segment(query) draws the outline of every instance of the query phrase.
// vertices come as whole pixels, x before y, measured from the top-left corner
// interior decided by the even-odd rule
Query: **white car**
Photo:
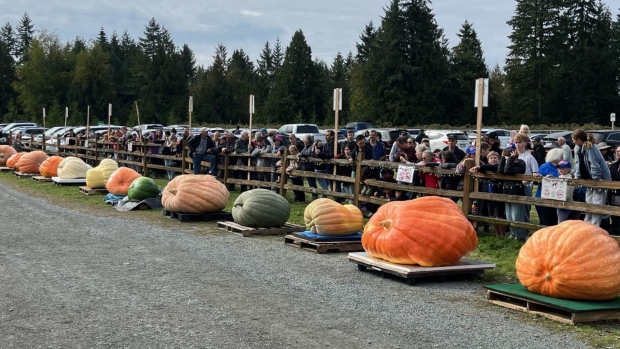
[[[484,128],[480,131],[482,136],[490,132],[495,132],[498,136],[501,143],[500,146],[504,146],[510,142],[511,140],[511,131],[505,129],[491,128]],[[473,129],[468,135],[471,144],[474,144],[476,139],[477,131]]]
[[[436,153],[442,151],[448,144],[448,135],[452,134],[456,135],[457,145],[460,149],[464,151],[470,145],[470,141],[466,134],[459,130],[426,130],[425,133],[428,137],[430,142],[430,150]]]

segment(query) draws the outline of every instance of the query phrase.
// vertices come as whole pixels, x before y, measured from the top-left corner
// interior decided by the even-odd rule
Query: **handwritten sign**
[[[409,183],[413,183],[413,180],[415,171],[415,167],[411,166],[403,165],[399,165],[397,172],[397,175],[396,180],[399,182]]]
[[[567,201],[568,197],[568,187],[566,181],[555,178],[543,178],[541,192],[541,198],[556,200],[561,201]]]

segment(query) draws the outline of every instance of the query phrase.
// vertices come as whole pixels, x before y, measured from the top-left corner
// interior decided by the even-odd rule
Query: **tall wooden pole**
[[[46,116],[46,112],[45,108],[42,109],[43,123],[43,127],[45,130],[45,122]]]
[[[189,96],[189,103],[188,107],[189,113],[189,125],[190,131],[192,126],[192,121],[193,103],[193,97],[191,96]]]
[[[483,110],[484,92],[485,94],[484,87],[484,78],[479,78],[477,81],[477,92],[478,90],[477,99],[477,123],[476,146],[476,151],[475,162],[476,166],[480,166],[480,150],[481,136],[482,122]]]
[[[249,133],[248,146],[248,150],[251,154],[252,135],[252,131],[253,115],[255,111],[255,99],[253,94],[252,93],[249,97]],[[248,180],[252,179],[251,178],[251,173],[252,172],[248,171],[247,176]],[[248,157],[248,167],[251,166],[251,157]]]
[[[339,111],[342,107],[342,89],[337,87],[334,91],[334,101],[333,105],[335,116],[334,143],[333,150],[334,148],[334,159],[338,156],[338,146],[339,124]],[[332,181],[332,191],[336,192],[337,181]],[[337,175],[337,164],[335,164],[333,168],[333,175]]]
[[[107,132],[109,138],[110,135],[110,129],[111,121],[112,109],[112,105],[110,102],[109,106],[108,117],[108,128]]]

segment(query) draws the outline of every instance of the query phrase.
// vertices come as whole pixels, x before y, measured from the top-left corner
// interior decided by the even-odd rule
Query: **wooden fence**
[[[364,202],[382,205],[388,200],[359,194],[361,167],[398,169],[399,163],[364,160],[359,159],[352,162],[342,159],[324,160],[312,158],[302,159],[317,164],[327,164],[329,168],[336,166],[351,166],[354,172],[354,177],[298,170],[294,170],[288,175],[285,170],[291,160],[297,158],[286,153],[281,156],[266,154],[260,157],[272,158],[274,163],[278,160],[282,161],[281,171],[275,172],[273,166],[263,167],[256,166],[255,159],[248,154],[218,154],[218,168],[221,172],[220,180],[227,185],[242,185],[272,189],[283,195],[289,190],[350,200],[354,205]],[[378,188],[388,188],[408,193],[440,196],[460,199],[463,212],[471,221],[525,228],[531,230],[538,230],[542,225],[526,222],[518,222],[472,214],[471,205],[474,200],[485,200],[527,204],[529,205],[568,209],[576,211],[598,213],[606,215],[620,216],[620,207],[615,206],[587,204],[582,202],[568,202],[524,196],[480,192],[475,190],[475,182],[484,179],[523,181],[539,183],[542,178],[537,176],[519,175],[510,176],[493,173],[484,173],[468,174],[473,163],[467,163],[464,176],[451,169],[443,169],[439,167],[425,167],[413,165],[419,171],[432,173],[438,176],[461,176],[463,180],[463,190],[450,190],[429,188],[408,184],[392,183],[371,179],[367,183]],[[96,166],[104,158],[115,158],[120,165],[131,167],[147,176],[156,170],[171,171],[184,174],[193,173],[190,167],[192,160],[188,155],[188,149],[184,142],[182,156],[149,153],[149,147],[159,147],[163,144],[134,142],[123,145],[117,142],[105,142],[100,140],[87,142],[77,138],[70,138],[75,145],[62,144],[59,137],[56,143],[56,152],[49,155],[76,156]],[[354,183],[353,194],[332,190],[327,190],[289,183],[289,176],[300,176],[304,178],[326,179],[334,183]],[[620,190],[620,182],[572,179],[568,181],[568,185],[615,191]],[[256,180],[253,173],[277,173],[281,177],[279,182]],[[159,165],[155,159],[174,160],[178,164],[174,166]],[[45,149],[42,142],[32,142],[31,146]],[[209,166],[208,162],[202,162],[202,166]]]

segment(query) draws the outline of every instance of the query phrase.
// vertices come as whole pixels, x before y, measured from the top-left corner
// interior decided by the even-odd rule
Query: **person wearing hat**
[[[275,145],[272,149],[272,153],[280,157],[285,153],[286,148],[283,144],[283,136],[278,134],[274,136],[274,141]],[[272,159],[274,169],[274,173],[271,174],[271,178],[272,182],[279,182],[280,178],[280,174],[282,161],[281,159],[276,159]]]
[[[206,161],[210,163],[209,174],[216,176],[217,174],[216,170],[217,162],[216,154],[218,150],[213,141],[207,129],[203,127],[200,130],[200,134],[192,137],[188,144],[193,163],[193,173],[196,175],[200,174],[201,170],[201,162]]]
[[[420,144],[424,138],[428,138],[428,137],[425,133],[425,129],[421,127],[420,132],[416,137],[415,140],[417,144]]]
[[[487,142],[490,146],[491,147],[490,151],[494,151],[500,154],[502,153],[501,142],[497,133],[495,132],[489,132],[484,136],[487,138]]]
[[[601,142],[597,144],[597,146],[601,153],[604,159],[607,164],[611,164],[613,161],[613,155],[611,151],[608,149],[612,148],[605,142]]]
[[[572,164],[565,160],[561,160],[558,164],[558,170],[559,174],[558,178],[560,178],[568,180],[573,178],[571,171],[572,169]],[[557,224],[559,224],[566,220],[568,220],[572,211],[568,209],[563,209],[559,208],[556,210],[557,218]],[[566,197],[568,202],[573,201],[574,186],[567,186]]]
[[[559,176],[558,164],[563,160],[563,151],[559,148],[553,148],[546,155],[545,162],[540,167],[537,175],[543,177],[554,178]],[[539,221],[541,225],[549,226],[558,224],[557,211],[555,208],[542,206],[535,206],[539,217]],[[537,198],[541,198],[542,188],[542,182],[538,187],[535,196]]]
[[[257,145],[252,152],[251,156],[256,158],[256,167],[271,167],[271,158],[263,157],[260,155],[266,154],[270,154],[272,151],[272,147],[266,141],[265,137],[260,136],[256,138]],[[259,181],[270,182],[271,180],[271,172],[257,172],[257,178]]]
[[[456,134],[449,134],[447,135],[448,145],[442,150],[445,151],[451,151],[455,156],[458,162],[461,162],[466,155],[467,154],[456,145],[457,141],[457,137]]]
[[[430,142],[429,138],[424,138],[420,141],[422,142],[420,143],[426,145],[430,150]]]

